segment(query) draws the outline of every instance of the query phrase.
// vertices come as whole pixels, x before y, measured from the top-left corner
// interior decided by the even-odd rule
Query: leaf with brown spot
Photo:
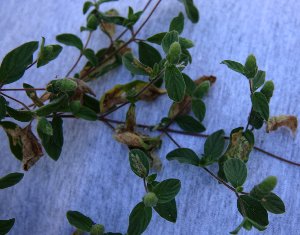
[[[130,52],[133,50],[129,47],[125,46],[125,47],[121,49],[118,53],[121,57],[121,59],[124,55],[125,54],[128,52]],[[124,41],[120,40],[116,42],[115,45],[117,49],[124,45],[125,43]]]
[[[210,76],[203,76],[195,80],[194,81],[197,87],[202,83],[206,81],[209,81],[210,83],[210,87],[215,83],[216,79],[216,77],[212,75]]]
[[[173,102],[173,103],[170,108],[169,112],[168,117],[172,119],[173,118],[174,118],[185,105],[187,105],[183,110],[181,113],[181,115],[185,115],[186,114],[190,111],[191,107],[191,99],[186,93],[184,97],[184,98],[181,102],[177,103],[178,102]]]
[[[133,132],[136,128],[136,122],[135,109],[135,105],[133,104],[131,104],[126,114],[125,128],[130,132]]]
[[[110,23],[104,20],[102,20],[102,25],[101,23],[100,28],[104,33],[108,33],[109,36],[112,37],[115,35],[115,25],[114,23]],[[119,16],[119,14],[117,10],[115,9],[111,9],[107,11],[104,13],[110,16]],[[105,31],[104,29],[105,27]]]
[[[150,158],[148,157],[150,167],[153,169],[160,171],[161,171],[162,165],[162,163],[158,155],[156,153],[154,148],[153,150],[149,151],[150,155]]]
[[[265,121],[266,127],[266,132],[269,133],[269,131],[275,131],[280,127],[284,126],[289,128],[293,132],[294,136],[297,129],[298,124],[297,117],[290,115],[281,115],[279,116],[274,116],[270,118],[266,123]]]
[[[39,107],[43,106],[44,105],[42,101],[37,97],[36,91],[32,90],[34,91],[26,91],[27,96],[31,99],[34,103],[35,104]],[[34,88],[34,87],[28,84],[24,83],[23,84],[23,88]]]
[[[51,92],[46,91],[40,98],[41,101],[44,102],[51,98],[52,94]]]
[[[116,134],[112,135],[112,136],[116,141],[121,143],[127,145],[127,146],[138,147],[146,149],[146,150],[151,148],[152,147],[151,145],[147,145],[142,139],[142,138],[137,135],[133,133],[128,132],[124,132],[126,133]]]
[[[28,171],[43,155],[42,148],[40,143],[38,143],[38,140],[34,135],[31,130],[31,124],[30,124],[20,131],[21,138],[23,145],[23,164],[22,168],[24,171]]]

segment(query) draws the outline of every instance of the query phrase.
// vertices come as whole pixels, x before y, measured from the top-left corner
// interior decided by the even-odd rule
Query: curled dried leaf
[[[128,146],[137,147],[143,148],[147,150],[151,148],[152,146],[147,144],[143,141],[141,137],[134,133],[126,132],[125,133],[117,134],[112,135],[113,138],[117,141]]]
[[[104,33],[108,33],[109,36],[112,37],[115,35],[115,25],[114,23],[110,23],[104,20],[102,20],[102,25],[101,23],[100,28]],[[112,16],[118,16],[119,14],[117,10],[115,9],[110,9],[110,10],[105,12],[107,15]]]
[[[120,50],[119,53],[119,54],[121,57],[121,59],[124,55],[125,54],[128,52],[131,52],[132,51],[130,47],[125,46],[125,47]],[[117,41],[119,42],[115,43],[115,45],[117,49],[125,44],[124,43],[123,41]]]
[[[169,112],[168,117],[172,119],[173,118],[174,118],[185,105],[188,104],[181,113],[181,115],[185,115],[186,114],[190,111],[191,107],[191,98],[186,94],[185,93],[184,99],[180,102],[179,103],[173,102],[173,103],[170,108]]]
[[[67,79],[71,80],[77,83],[77,86],[75,90],[76,91],[82,92],[84,95],[84,93],[88,93],[94,96],[95,98],[96,96],[96,95],[92,89],[91,89],[89,85],[88,85],[83,81],[79,79],[68,77]]]
[[[160,171],[161,171],[162,165],[162,163],[160,159],[156,153],[154,148],[153,150],[150,151],[150,158],[148,157],[150,167],[153,169]]]
[[[28,171],[43,155],[42,148],[40,143],[38,143],[38,140],[34,135],[31,130],[31,123],[24,128],[25,129],[20,130],[21,139],[23,144],[23,164],[22,168],[24,171]]]
[[[269,131],[275,131],[280,127],[284,126],[289,128],[293,132],[294,136],[297,129],[298,124],[297,117],[290,115],[281,115],[279,116],[274,116],[270,118],[266,123],[265,121],[266,127],[266,132],[269,133]]]
[[[212,75],[210,76],[203,76],[195,80],[194,81],[197,87],[202,83],[206,81],[209,81],[210,83],[210,87],[215,83],[216,79],[216,77]]]
[[[52,93],[47,91],[40,97],[40,99],[43,103],[44,102],[48,100],[48,98],[49,100],[52,95]]]
[[[131,104],[126,114],[126,119],[125,123],[126,129],[127,130],[130,132],[133,132],[135,130],[136,126],[136,122],[135,109],[135,105],[133,104]]]

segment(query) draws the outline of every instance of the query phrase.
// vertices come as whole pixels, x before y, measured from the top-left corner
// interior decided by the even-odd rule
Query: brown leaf
[[[41,144],[38,143],[38,140],[31,131],[31,124],[27,125],[24,129],[20,130],[21,139],[23,144],[23,164],[22,168],[24,171],[28,171],[43,155]]]
[[[85,232],[83,230],[77,229],[71,234],[74,235],[84,235]]]
[[[275,131],[280,127],[284,126],[290,128],[295,136],[295,132],[296,132],[298,124],[297,117],[290,115],[281,115],[279,116],[274,116],[270,118],[266,123],[265,121],[266,127],[266,132],[269,133],[269,131]]]
[[[186,94],[185,93],[184,99],[180,102],[179,103],[173,102],[173,103],[170,108],[169,112],[168,117],[172,119],[173,118],[177,115],[182,108],[188,103],[190,103],[184,109],[181,113],[181,115],[185,115],[186,114],[190,111],[191,107],[191,98]]]
[[[156,100],[156,98],[162,94],[163,94],[167,93],[166,89],[162,88],[158,88],[153,85],[151,85],[151,86],[140,95],[139,95],[138,99],[148,102],[152,102]],[[139,91],[143,89],[145,86],[145,85],[141,87],[140,87]]]
[[[194,81],[194,82],[197,87],[202,83],[205,81],[209,81],[210,82],[210,86],[211,86],[215,83],[216,79],[216,77],[212,75],[210,76],[203,76],[195,80]]]
[[[147,145],[146,142],[145,144],[141,137],[134,133],[126,132],[125,133],[117,134],[112,135],[113,138],[117,141],[128,146],[137,147],[148,149],[152,148],[151,147],[151,145]]]
[[[160,171],[161,171],[162,165],[162,163],[160,159],[156,153],[154,148],[153,150],[150,151],[150,154],[151,158],[148,157],[150,167],[153,169]]]
[[[132,132],[136,129],[136,122],[135,109],[135,105],[133,104],[131,104],[126,114],[126,118],[125,125],[127,131]]]
[[[52,93],[47,91],[40,97],[40,99],[43,103],[44,102],[48,100],[48,98],[49,100],[52,95]]]
[[[92,89],[91,89],[89,85],[88,85],[83,81],[82,80],[69,77],[67,79],[74,81],[77,83],[77,87],[76,87],[75,91],[78,91],[84,94],[84,93],[88,93],[94,96],[95,98],[96,96],[96,95]]]
[[[109,23],[103,20],[102,21],[102,25],[101,23],[100,28],[104,33],[108,33],[110,37],[113,37],[115,34],[115,24],[113,23]],[[117,10],[115,9],[109,9],[111,10],[104,12],[108,15],[113,16],[119,16],[119,14]],[[104,29],[105,27],[105,31]]]

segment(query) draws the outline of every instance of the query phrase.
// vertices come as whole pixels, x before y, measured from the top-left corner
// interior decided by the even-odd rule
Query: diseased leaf
[[[129,226],[127,232],[128,235],[139,235],[143,233],[145,231],[149,224],[151,220],[152,216],[152,208],[150,207],[146,207],[144,204],[144,202],[140,202],[134,207],[129,217]]]
[[[159,33],[152,36],[148,38],[147,39],[148,42],[154,43],[160,45],[161,45],[163,39],[167,33],[168,32],[161,32],[163,33]]]
[[[254,94],[251,94],[251,99],[253,107],[253,110],[260,113],[263,119],[267,121],[269,118],[269,108],[268,101],[263,93],[259,92],[255,92]]]
[[[178,102],[173,102],[170,108],[168,115],[169,118],[174,118],[181,110],[181,113],[179,114],[183,115],[187,114],[190,111],[191,107],[191,98],[187,95],[185,93],[184,98],[181,102],[177,103]],[[181,109],[184,108],[183,110]]]
[[[61,117],[57,116],[55,116],[50,123],[52,127],[53,131],[53,135],[51,136],[45,134],[41,131],[38,128],[37,130],[40,140],[41,138],[42,144],[43,146],[49,156],[55,161],[57,161],[61,153],[64,139],[63,138],[63,126],[62,128],[63,121]]]
[[[135,58],[135,57],[132,52],[128,52],[123,56],[122,61],[127,70],[133,73],[134,74],[140,75],[144,75],[148,76],[152,74],[152,69],[149,67],[143,64]]]
[[[109,23],[118,24],[116,25],[121,25],[123,26],[125,19],[124,17],[112,15],[107,14],[100,11],[95,11],[94,14],[100,19],[105,21]]]
[[[16,184],[20,182],[24,175],[23,173],[19,173],[15,172],[17,173],[11,173],[1,178],[0,179],[0,189],[4,189],[15,185]]]
[[[142,63],[152,68],[154,67],[155,63],[159,63],[162,59],[162,58],[158,50],[155,49],[155,48],[144,42],[140,41],[138,44],[139,59],[141,63]]]
[[[33,101],[35,105],[38,105],[36,106],[40,107],[44,105],[43,103],[38,97],[36,93],[36,91],[32,90],[34,91],[26,91],[27,96]],[[34,87],[28,84],[24,83],[23,84],[23,88],[34,88]]]
[[[16,124],[12,122],[6,121],[2,121],[4,122],[0,122],[0,125],[6,133],[9,141],[9,144],[11,151],[16,158],[21,161],[22,161],[23,157],[23,144],[21,139],[20,132],[21,128]]]
[[[154,147],[153,149],[149,151],[145,151],[146,156],[147,155],[149,163],[150,168],[154,169],[155,170],[161,171],[162,165],[162,163],[158,155],[156,154],[155,149]]]
[[[0,95],[0,121],[5,117],[6,113],[6,103],[7,103],[4,97]]]
[[[34,135],[31,130],[31,123],[24,128],[25,129],[20,130],[21,139],[23,144],[23,161],[22,159],[23,164],[22,168],[24,171],[28,171],[44,154],[43,155],[41,144],[38,143],[38,140]]]
[[[93,95],[95,98],[96,96],[96,95],[92,89],[91,89],[89,85],[88,85],[83,81],[82,80],[68,77],[67,79],[72,80],[74,82],[76,82],[77,86],[75,90],[74,89],[75,93],[69,100],[69,102],[76,100],[83,100],[84,103],[84,97],[92,102],[91,99],[95,100],[94,99],[90,97],[91,98],[87,98],[85,95],[85,93],[87,93]],[[85,104],[84,106],[86,106]]]
[[[246,216],[251,220],[252,220],[262,226],[267,226],[269,223],[268,218],[268,214],[266,210],[261,204],[260,202],[254,199],[247,195],[241,195],[240,197],[245,210]],[[239,211],[243,216],[239,200],[237,200],[237,201],[237,206]]]
[[[90,232],[91,228],[92,228],[93,222],[90,218],[77,211],[68,211],[66,214],[66,216],[70,224],[75,227],[81,230],[88,232]]]
[[[169,161],[173,160],[177,160],[181,163],[186,164],[190,164],[195,166],[199,166],[200,162],[200,160],[199,158],[193,150],[186,148],[178,148],[168,153],[166,157]]]
[[[56,38],[57,41],[66,45],[73,46],[77,48],[81,51],[83,50],[83,44],[80,38],[77,36],[73,34],[59,34],[61,35],[57,35]]]
[[[157,203],[157,205],[153,208],[160,216],[168,221],[175,223],[177,219],[177,210],[175,198],[170,201],[165,203]]]
[[[246,180],[247,176],[247,168],[245,163],[239,159],[235,158],[234,158],[226,161],[224,165],[224,171],[227,179],[231,184],[234,188],[236,188],[242,186]]]
[[[244,75],[245,74],[244,67],[242,64],[234,61],[229,60],[225,60],[220,63],[221,64],[226,64],[228,67],[229,68],[235,71]]]
[[[184,28],[184,16],[182,12],[180,12],[178,16],[173,18],[170,24],[169,28],[169,32],[173,31],[173,30],[178,32],[178,34],[181,34]]]
[[[39,42],[37,41],[32,41],[23,44],[20,46],[14,49],[7,54],[2,61],[0,68],[0,84],[9,84],[14,82],[18,80],[22,77],[26,70],[27,66],[31,64],[33,59],[33,53],[37,50]]]
[[[197,133],[204,132],[206,129],[201,123],[193,118],[193,117],[185,115],[180,115],[175,118],[176,123],[184,130],[184,131],[193,133]]]
[[[171,66],[166,68],[165,73],[165,86],[168,93],[169,98],[176,102],[180,102],[183,100],[185,93],[185,88],[186,88],[184,80],[180,72],[176,66],[172,65]]]
[[[0,220],[0,234],[3,235],[7,234],[11,229],[14,225],[15,221],[15,218],[7,220]]]
[[[14,109],[10,107],[7,104],[6,106],[5,105],[6,109],[6,110],[9,115],[16,120],[20,121],[21,122],[28,122],[32,120],[32,115],[35,114],[31,111],[27,110],[20,110]]]
[[[216,77],[212,75],[210,76],[203,76],[195,80],[194,81],[194,82],[197,88],[200,84],[201,84],[206,81],[209,81],[210,85],[210,87],[215,83],[216,79]]]
[[[251,80],[251,85],[253,93],[255,91],[265,83],[266,72],[261,70],[258,70],[258,71],[255,77]]]
[[[179,192],[181,187],[181,183],[180,180],[176,179],[169,179],[165,180],[155,186],[152,191],[156,195],[158,199],[158,203],[165,203],[171,201]]]
[[[196,7],[193,2],[193,0],[178,0],[180,1],[184,4],[186,12],[187,15],[189,19],[190,19],[192,23],[197,23],[199,20],[199,13]]]
[[[152,126],[150,126],[149,130],[150,128],[150,132],[151,131],[163,129],[171,122],[171,118],[164,117],[166,118],[162,118],[160,122]]]
[[[104,33],[108,33],[109,36],[112,37],[115,35],[115,24],[113,23],[105,22],[107,21],[103,20],[101,26],[100,24],[100,28]],[[117,10],[113,8],[109,10],[104,13],[110,16],[119,16],[119,14]],[[104,29],[105,27],[105,31]]]
[[[136,128],[136,122],[135,109],[135,105],[133,104],[131,104],[126,114],[125,128],[130,132],[133,132]]]
[[[166,33],[161,43],[163,51],[166,53],[164,54],[168,54],[171,46],[174,42],[179,42],[179,37],[178,32],[174,31],[172,31],[167,33]]]
[[[285,206],[282,200],[275,194],[271,192],[269,195],[264,198],[263,198],[261,202],[264,208],[270,212],[276,214],[280,214],[285,213]]]
[[[284,126],[289,128],[293,132],[294,136],[297,129],[298,124],[297,117],[290,115],[281,115],[279,116],[274,116],[269,119],[266,123],[266,132],[269,133],[269,131],[275,131],[280,127]]]
[[[131,170],[138,176],[142,178],[147,177],[149,173],[149,163],[147,157],[144,153],[144,152],[138,149],[133,149],[135,150],[131,150],[129,154],[129,159]]]

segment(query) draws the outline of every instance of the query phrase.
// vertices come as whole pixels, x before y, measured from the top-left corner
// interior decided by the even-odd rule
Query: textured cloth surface
[[[272,80],[275,84],[275,92],[270,104],[270,116],[288,114],[300,117],[299,101],[300,21],[300,2],[296,0],[276,1],[247,0],[243,1],[219,0],[204,1],[196,0],[195,4],[200,11],[200,21],[195,25],[186,19],[182,36],[192,40],[197,45],[189,51],[193,57],[193,62],[184,70],[193,80],[203,75],[215,75],[217,80],[204,100],[207,108],[206,116],[203,122],[207,129],[206,135],[223,128],[228,137],[232,129],[247,125],[247,118],[251,108],[250,94],[248,81],[241,75],[220,64],[222,60],[233,60],[243,63],[248,55],[252,53],[256,56],[259,68],[267,72],[266,80]],[[113,132],[103,123],[71,119],[64,119],[64,144],[61,156],[56,163],[46,153],[25,175],[20,183],[10,188],[0,191],[0,202],[1,219],[17,218],[15,224],[9,235],[71,235],[74,229],[68,222],[65,215],[68,210],[77,210],[90,217],[95,222],[104,224],[107,232],[119,232],[125,234],[128,226],[128,219],[131,211],[145,193],[142,180],[130,170],[128,159],[128,148],[114,141],[111,136]],[[162,219],[159,215],[153,212],[152,221],[144,234],[170,235],[227,234],[238,226],[242,219],[236,207],[237,199],[233,192],[221,185],[205,171],[193,166],[180,164],[176,161],[167,161],[165,155],[177,147],[164,134],[162,149],[157,152],[163,163],[162,171],[157,173],[159,181],[169,178],[179,178],[183,184],[177,199],[178,218],[175,224]],[[0,59],[16,47],[28,41],[41,41],[41,36],[45,37],[46,45],[57,44],[55,36],[62,33],[72,33],[78,35],[84,43],[88,36],[88,32],[79,33],[80,26],[85,26],[85,18],[82,14],[83,0],[78,1],[12,0],[8,1],[0,0]],[[244,186],[246,191],[250,191],[254,185],[270,175],[278,176],[278,185],[274,192],[282,198],[286,206],[286,213],[279,215],[269,214],[270,224],[265,232],[241,230],[240,234],[291,235],[299,234],[300,200],[299,168],[277,160],[253,149],[248,164],[248,179]],[[21,88],[23,81],[36,87],[44,87],[46,83],[57,75],[62,79],[78,58],[79,52],[76,48],[63,45],[63,50],[57,59],[38,69],[30,67],[22,79],[4,88]],[[297,131],[295,141],[291,131],[285,128],[267,134],[264,128],[254,131],[256,146],[291,161],[300,162],[298,156],[300,144]],[[144,39],[156,33],[167,31],[170,20],[183,10],[186,17],[183,4],[175,0],[164,0],[159,6],[145,26],[138,34],[138,38]],[[165,94],[152,103],[138,102],[136,110],[138,124],[154,124],[167,114],[172,101]],[[89,84],[100,99],[103,93],[117,84],[123,84],[133,80],[129,72],[122,66]],[[21,163],[11,154],[5,132],[0,130],[1,164],[0,177],[12,172],[21,172]],[[115,7],[123,17],[127,15],[129,1],[135,12],[142,9],[146,2],[134,0],[104,3],[102,11]],[[182,147],[191,148],[198,154],[203,153],[204,138],[191,137],[170,133]],[[99,30],[94,33],[88,46],[96,51],[109,45],[109,39]],[[126,106],[107,117],[123,121],[125,117]],[[30,102],[24,92],[5,92],[29,104]],[[135,28],[142,24],[157,2],[152,1]],[[83,57],[72,74],[79,72],[87,60]],[[212,172],[217,173],[219,167],[215,164],[208,167]],[[133,52],[137,55],[137,45],[132,43]],[[20,108],[19,104],[9,101],[13,107]],[[116,35],[120,34],[123,29],[117,26]],[[147,81],[147,77],[137,76],[133,79],[141,79]],[[129,40],[130,34],[126,33],[123,40]],[[178,125],[174,124],[170,127],[179,130]],[[32,127],[36,134],[36,121]],[[154,45],[163,54],[162,48]],[[19,123],[21,127],[25,127],[25,123]],[[161,134],[154,131],[153,136]]]

